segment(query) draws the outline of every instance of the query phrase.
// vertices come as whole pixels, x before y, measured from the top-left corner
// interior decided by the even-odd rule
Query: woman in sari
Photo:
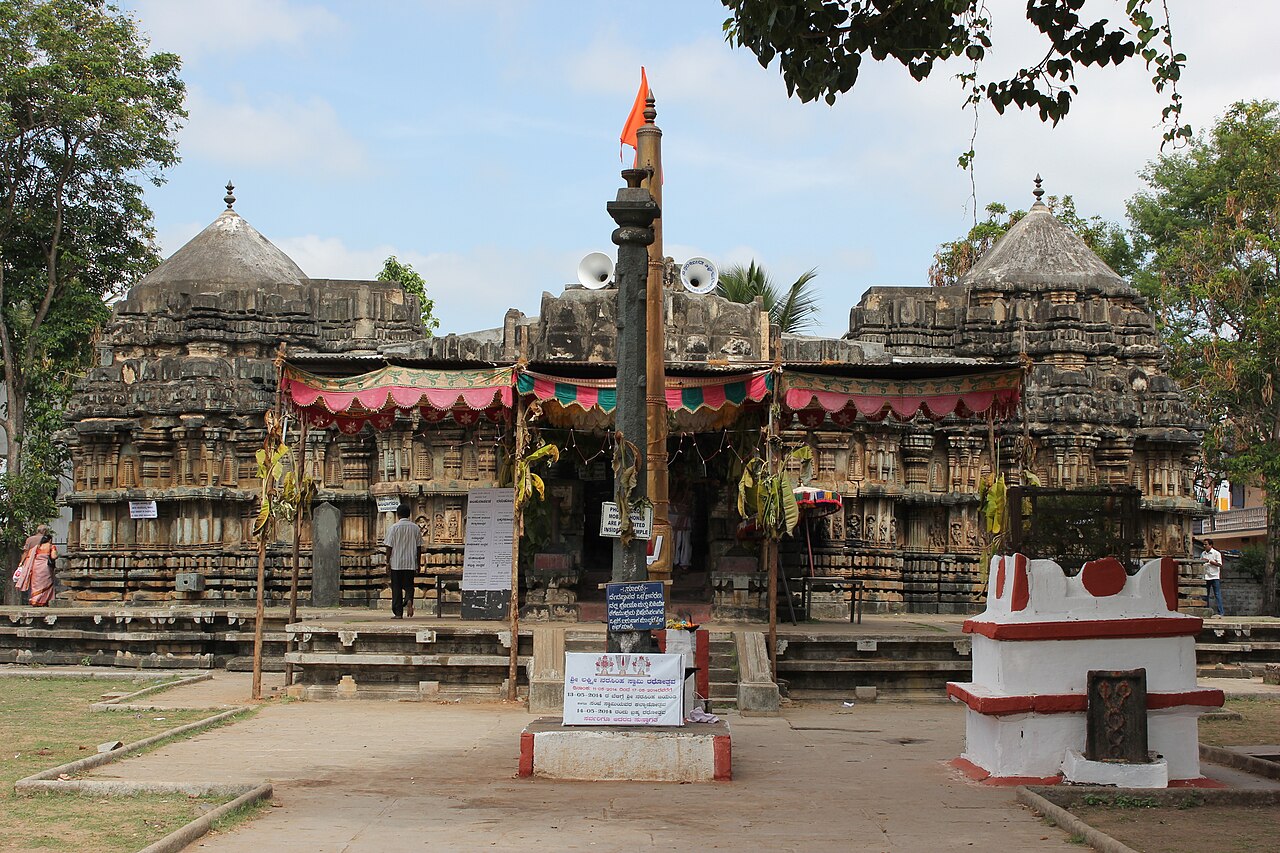
[[[15,586],[19,591],[30,592],[30,606],[47,606],[52,602],[55,592],[55,583],[52,565],[58,554],[51,535],[46,533],[39,544],[29,549],[19,569],[20,577],[15,577]]]

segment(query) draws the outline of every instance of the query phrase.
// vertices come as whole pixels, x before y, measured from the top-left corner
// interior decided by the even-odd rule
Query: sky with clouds
[[[225,181],[235,181],[238,211],[314,278],[371,278],[392,253],[424,274],[445,332],[496,327],[509,306],[534,314],[542,294],[572,282],[578,260],[591,250],[613,251],[605,206],[620,185],[619,135],[645,65],[664,133],[664,224],[667,254],[681,261],[700,254],[722,265],[758,260],[784,283],[815,266],[822,305],[819,332],[836,335],[846,331],[849,309],[871,284],[924,284],[935,247],[964,233],[972,221],[970,175],[955,166],[974,129],[953,67],[939,67],[929,81],[916,84],[899,65],[866,63],[855,90],[832,106],[788,99],[780,74],[724,43],[721,28],[727,13],[717,0],[652,0],[643,4],[548,0],[377,0],[363,3],[298,0],[125,0],[155,48],[183,56],[190,117],[180,135],[182,160],[162,187],[147,189],[163,251],[168,256],[219,214]],[[995,199],[1026,208],[1037,171],[1051,194],[1073,194],[1080,212],[1122,220],[1125,200],[1143,187],[1137,173],[1159,153],[1161,96],[1153,91],[1140,61],[1079,75],[1080,94],[1068,117],[1054,129],[1028,114],[979,114],[975,181],[979,209]],[[1280,4],[1271,0],[1170,0],[1176,48],[1189,56],[1182,88],[1186,119],[1203,129],[1234,100],[1275,97],[1280,87],[1273,37],[1280,29]],[[1018,0],[990,0],[997,46],[983,75],[995,75],[1038,60],[1037,45]],[[1119,18],[1124,0],[1090,0],[1084,11]]]

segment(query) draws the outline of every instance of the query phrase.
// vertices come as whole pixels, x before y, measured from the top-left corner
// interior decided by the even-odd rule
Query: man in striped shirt
[[[398,521],[388,530],[384,543],[387,551],[391,582],[393,619],[401,619],[406,610],[409,617],[414,616],[414,585],[423,543],[420,529],[410,518],[410,507],[402,502],[397,510]]]

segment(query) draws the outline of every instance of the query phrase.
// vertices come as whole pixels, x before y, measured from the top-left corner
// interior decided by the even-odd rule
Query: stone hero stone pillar
[[[645,401],[647,388],[646,375],[646,298],[648,263],[648,247],[654,240],[652,225],[659,212],[658,205],[641,183],[647,175],[647,170],[629,169],[621,172],[627,184],[606,207],[618,227],[611,236],[618,249],[616,272],[618,306],[617,319],[617,402],[615,412],[615,428],[636,450],[637,478],[632,500],[645,494],[645,461],[647,441]],[[635,539],[625,545],[620,538],[614,544],[612,575],[613,582],[643,581],[647,579],[646,541]],[[609,632],[608,651],[629,652],[646,650],[648,637],[645,632]],[[615,489],[622,489],[621,483],[615,483]]]

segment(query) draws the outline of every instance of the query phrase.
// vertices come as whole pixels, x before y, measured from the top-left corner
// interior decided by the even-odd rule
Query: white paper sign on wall
[[[663,726],[683,726],[683,656],[678,654],[566,653],[565,678],[564,725]]]
[[[376,498],[377,504],[377,510],[379,513],[390,512],[396,512],[401,504],[401,498],[397,495],[383,495]]]
[[[157,502],[153,500],[143,500],[141,501],[129,501],[130,515],[130,519],[156,519],[158,516],[158,511]]]
[[[465,591],[488,590],[509,590],[511,585],[512,550],[514,531],[514,490],[510,488],[483,488],[470,490],[468,496],[463,571],[461,589]]]
[[[602,502],[600,537],[621,538],[621,515],[615,502]],[[653,513],[652,507],[644,507],[643,511],[634,508],[629,513],[633,528],[635,539],[647,540],[651,537]]]

